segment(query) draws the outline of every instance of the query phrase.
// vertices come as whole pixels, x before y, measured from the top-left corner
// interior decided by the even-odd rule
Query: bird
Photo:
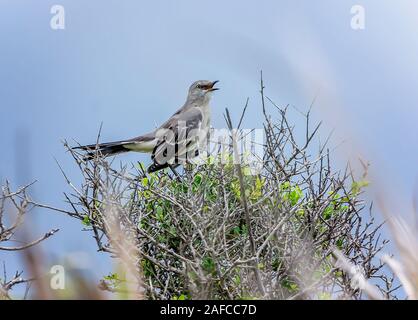
[[[152,164],[148,167],[147,172],[152,173],[168,167],[173,170],[178,166],[185,163],[198,156],[202,150],[206,145],[211,123],[211,114],[210,101],[213,92],[220,89],[214,86],[220,81],[199,80],[192,83],[189,88],[187,98],[183,106],[179,109],[166,121],[159,127],[152,131],[130,139],[124,140],[86,145],[81,145],[71,148],[74,150],[80,149],[87,152],[82,159],[88,161],[94,159],[96,156],[107,157],[116,155],[127,152],[132,152],[151,153]]]

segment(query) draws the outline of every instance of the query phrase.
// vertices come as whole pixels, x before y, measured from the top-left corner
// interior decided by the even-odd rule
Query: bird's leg
[[[138,166],[140,170],[141,175],[142,173],[142,178],[146,177],[147,176],[146,172],[147,172],[144,167],[142,163],[139,161],[137,161]]]
[[[177,172],[174,167],[170,164],[168,164],[168,166],[173,173],[174,173],[177,178],[177,179],[179,182],[183,182],[182,178],[181,177]]]
[[[186,172],[190,173],[192,172],[195,165],[195,162],[194,164],[193,159],[199,156],[200,154],[198,149],[194,151],[193,152],[192,160],[186,159],[185,163],[184,164],[184,168]]]
[[[184,166],[183,166],[185,171],[188,173],[192,173],[194,165],[192,162],[188,161],[187,160],[184,164]]]

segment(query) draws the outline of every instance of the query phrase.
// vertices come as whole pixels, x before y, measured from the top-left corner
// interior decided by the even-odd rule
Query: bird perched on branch
[[[183,106],[158,128],[153,131],[137,137],[130,139],[104,143],[100,143],[75,147],[72,149],[81,149],[87,151],[84,159],[89,160],[93,159],[97,156],[112,156],[121,153],[132,151],[146,153],[151,153],[151,158],[153,162],[147,171],[150,173],[169,167],[172,169],[185,162],[199,155],[199,150],[205,147],[210,128],[210,108],[209,104],[212,92],[219,89],[214,87],[218,81],[199,80],[193,83],[189,89],[187,99]]]

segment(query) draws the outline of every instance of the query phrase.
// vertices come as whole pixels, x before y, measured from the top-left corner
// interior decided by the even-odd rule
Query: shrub
[[[277,121],[265,112],[265,98],[262,86],[262,104],[264,116],[265,151],[261,169],[254,175],[248,175],[249,168],[247,164],[218,161],[220,156],[210,157],[200,165],[189,165],[175,176],[168,170],[146,175],[143,165],[139,163],[130,168],[126,166],[117,169],[99,155],[89,162],[66,145],[78,165],[83,176],[83,183],[78,189],[67,179],[73,189],[73,196],[66,196],[73,209],[71,216],[80,220],[87,229],[91,230],[100,251],[108,252],[122,261],[126,272],[103,279],[102,288],[118,291],[118,280],[130,274],[131,290],[148,299],[297,299],[362,298],[362,291],[353,284],[345,271],[335,267],[334,249],[338,248],[354,265],[361,266],[365,277],[379,283],[383,294],[390,295],[391,281],[382,274],[382,264],[375,259],[385,242],[380,239],[380,225],[375,224],[371,211],[364,210],[365,205],[361,198],[361,189],[368,184],[364,176],[356,182],[348,167],[340,172],[333,167],[331,155],[326,146],[320,146],[318,154],[313,153],[313,138],[318,134],[319,124],[310,132],[310,111],[305,115],[304,142],[298,143],[294,127],[288,121],[288,108],[277,108]],[[226,117],[233,143],[242,138],[237,130],[232,130],[232,121],[227,111]]]

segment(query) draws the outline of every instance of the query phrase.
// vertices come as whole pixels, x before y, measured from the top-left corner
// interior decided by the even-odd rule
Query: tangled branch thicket
[[[22,187],[15,191],[12,191],[10,184],[7,180],[5,184],[1,189],[0,200],[0,252],[14,252],[23,251],[39,244],[56,233],[59,229],[53,229],[36,239],[22,244],[17,238],[18,230],[23,231],[23,237],[26,237],[29,232],[24,232],[24,221],[26,214],[35,208],[42,205],[36,204],[32,201],[27,192],[32,183]],[[10,293],[15,286],[23,284],[27,285],[26,294],[30,284],[35,278],[23,278],[23,271],[16,271],[13,276],[8,277],[5,263],[3,262],[3,272],[0,278],[0,300],[5,299],[11,299]]]
[[[81,154],[66,146],[76,162],[83,177],[83,184],[78,188],[65,176],[73,191],[66,197],[72,208],[70,215],[79,220],[91,231],[99,250],[109,253],[123,261],[131,276],[131,290],[141,297],[152,299],[325,299],[329,298],[360,299],[363,293],[353,282],[345,271],[336,266],[335,249],[342,253],[353,265],[360,266],[365,279],[374,279],[383,296],[390,297],[392,290],[392,280],[382,272],[383,265],[376,257],[386,241],[380,239],[380,225],[375,223],[371,212],[361,199],[362,188],[366,185],[364,176],[356,180],[348,167],[341,171],[335,171],[330,153],[326,146],[320,146],[317,155],[312,152],[314,138],[318,133],[319,125],[310,131],[310,111],[305,116],[304,141],[299,144],[294,126],[289,123],[288,108],[279,108],[271,102],[275,109],[274,115],[268,115],[264,104],[267,99],[261,89],[265,137],[262,167],[256,175],[248,175],[248,165],[219,161],[219,156],[210,157],[204,164],[186,167],[177,177],[164,170],[155,174],[147,174],[140,163],[132,167],[125,166],[117,168],[98,154],[92,161],[86,162]],[[125,275],[114,273],[104,279],[101,285],[105,290],[118,291]],[[240,139],[239,130],[231,130],[233,155],[235,142]],[[227,113],[228,128],[232,129],[232,121]]]

